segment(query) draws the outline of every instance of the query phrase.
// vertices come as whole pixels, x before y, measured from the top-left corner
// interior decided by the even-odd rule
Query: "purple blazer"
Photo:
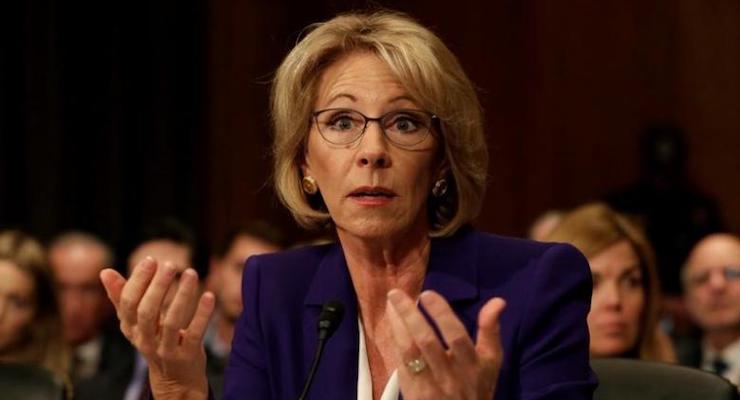
[[[478,312],[488,299],[498,295],[508,302],[501,319],[501,335],[504,357],[494,399],[591,399],[597,382],[589,364],[589,339],[586,321],[592,289],[589,267],[584,257],[570,245],[547,244],[481,233],[464,227],[453,237],[432,239],[428,269],[422,288],[437,291],[448,300],[472,337],[476,334]],[[230,359],[225,375],[224,399],[289,400],[298,399],[317,345],[317,321],[322,304],[333,299],[341,300],[345,307],[345,316],[335,333],[328,341],[308,397],[312,399],[354,399],[357,392],[359,339],[357,301],[341,246],[332,244],[300,248],[285,252],[251,257],[246,264],[243,281],[244,310],[237,323]]]

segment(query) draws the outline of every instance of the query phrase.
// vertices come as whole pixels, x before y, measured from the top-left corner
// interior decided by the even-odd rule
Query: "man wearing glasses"
[[[726,378],[736,385],[740,383],[740,238],[727,234],[713,234],[703,239],[693,248],[685,265],[682,276],[685,289],[685,299],[687,308],[692,318],[703,331],[701,347],[701,368],[714,372]]]

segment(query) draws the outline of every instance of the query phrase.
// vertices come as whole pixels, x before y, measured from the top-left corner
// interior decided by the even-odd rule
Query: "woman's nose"
[[[362,167],[385,168],[390,167],[391,161],[388,151],[388,143],[384,133],[380,125],[377,121],[371,121],[366,128],[365,132],[360,140],[357,156],[358,166]]]
[[[610,308],[621,308],[622,302],[622,296],[619,289],[618,285],[615,283],[611,283],[609,284],[604,284],[602,287],[603,292],[602,297],[605,304]]]

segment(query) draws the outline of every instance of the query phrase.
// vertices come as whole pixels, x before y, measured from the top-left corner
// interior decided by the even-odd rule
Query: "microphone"
[[[323,305],[317,325],[318,331],[318,343],[316,352],[307,378],[303,389],[298,399],[304,400],[310,388],[322,354],[325,342],[333,335],[343,318],[344,314],[344,308],[342,303],[337,300],[331,300]]]

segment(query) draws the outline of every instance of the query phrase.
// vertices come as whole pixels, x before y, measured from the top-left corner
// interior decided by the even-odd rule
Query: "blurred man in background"
[[[254,255],[279,251],[282,247],[282,236],[278,230],[266,222],[257,221],[249,225],[232,230],[212,257],[208,279],[208,285],[216,296],[217,305],[215,314],[205,337],[205,347],[208,358],[209,381],[223,381],[223,374],[230,351],[236,321],[243,309],[241,292],[242,284],[242,274],[246,259]],[[220,393],[220,388],[213,388],[217,398]]]
[[[196,266],[196,253],[197,243],[193,231],[186,225],[175,219],[168,218],[152,222],[146,226],[139,236],[139,241],[129,254],[127,265],[129,275],[137,264],[147,257],[151,257],[156,260],[159,266],[169,262],[174,265],[179,274],[190,268],[194,268],[199,274],[203,273]],[[124,400],[138,400],[146,397],[145,393],[148,391],[147,382],[147,367],[145,359],[137,352],[136,357],[134,373],[127,386],[125,393]],[[167,304],[172,301],[178,285],[173,285],[165,297],[164,303]],[[211,386],[218,387],[221,382],[211,382]]]
[[[61,235],[52,241],[49,247],[49,262],[58,281],[64,336],[73,353],[73,359],[71,375],[75,388],[75,397],[82,400],[103,398],[122,399],[127,384],[131,378],[134,362],[134,352],[128,341],[123,338],[113,315],[113,309],[103,289],[98,276],[102,268],[113,266],[113,254],[110,248],[100,239],[90,234],[81,232],[69,232]]]
[[[699,241],[690,254],[682,274],[685,290],[685,303],[690,315],[703,332],[700,345],[695,353],[685,355],[682,361],[716,373],[726,378],[736,385],[740,384],[740,238],[727,234],[713,234]]]

